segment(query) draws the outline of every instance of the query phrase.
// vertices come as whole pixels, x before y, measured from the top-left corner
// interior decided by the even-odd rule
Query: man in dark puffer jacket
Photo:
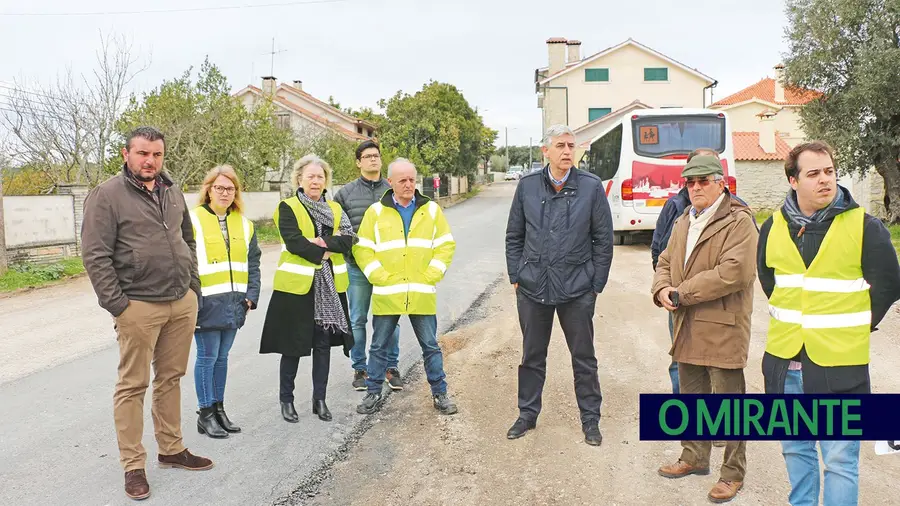
[[[361,172],[360,177],[344,186],[335,194],[334,200],[339,204],[350,219],[354,232],[357,232],[367,209],[376,202],[380,201],[385,192],[392,187],[381,175],[382,163],[379,145],[373,141],[367,139],[356,148],[356,163]],[[367,318],[371,304],[372,286],[351,255],[345,255],[350,281],[348,297],[351,326],[354,337],[354,345],[351,351],[352,366],[354,370],[353,388],[360,391],[366,391],[366,366]],[[395,331],[394,342],[398,344],[395,348],[388,351],[388,365],[386,380],[392,390],[402,390],[403,386],[398,366],[399,355],[399,324]]]

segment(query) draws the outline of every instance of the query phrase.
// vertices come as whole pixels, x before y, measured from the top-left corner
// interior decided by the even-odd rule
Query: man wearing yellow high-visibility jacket
[[[447,392],[442,353],[437,341],[437,320],[436,285],[444,276],[454,256],[455,244],[449,225],[439,205],[416,190],[416,167],[406,159],[399,158],[388,166],[388,178],[391,189],[366,211],[358,231],[359,242],[353,247],[352,253],[358,265],[373,286],[372,299],[374,329],[367,366],[367,394],[357,409],[357,413],[368,414],[376,411],[381,403],[389,350],[396,345],[397,335],[394,331],[402,315],[407,314],[422,350],[426,375],[431,388],[434,408],[444,414],[455,414],[458,408]]]
[[[874,331],[893,303],[900,299],[900,266],[887,229],[880,220],[867,214],[853,199],[849,191],[837,184],[837,172],[831,147],[823,142],[815,141],[795,146],[786,159],[785,172],[791,188],[781,208],[762,225],[758,245],[758,277],[769,302],[768,338],[762,364],[766,393],[785,394],[871,393],[869,374],[870,333]],[[825,466],[824,504],[857,505],[860,441],[819,441]],[[819,458],[815,441],[782,441],[782,447],[791,486],[789,501],[792,506],[819,504]]]

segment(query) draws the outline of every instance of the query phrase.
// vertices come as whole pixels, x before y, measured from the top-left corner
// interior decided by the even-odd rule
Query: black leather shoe
[[[288,422],[293,423],[299,422],[299,417],[294,407],[293,402],[281,402],[281,410],[283,418]]]
[[[233,433],[241,433],[241,428],[233,424],[228,417],[224,410],[223,402],[218,402],[214,404],[215,410],[215,416],[220,425],[226,432]]]
[[[318,415],[319,420],[328,421],[332,421],[332,415],[326,404],[324,400],[315,400],[314,398],[313,402],[312,413]]]
[[[525,435],[528,430],[533,430],[536,426],[536,422],[532,421],[528,421],[519,417],[508,431],[507,436],[508,439],[514,439],[519,438]]]
[[[229,435],[219,424],[215,416],[215,407],[200,408],[197,424],[198,433],[208,435],[209,437],[219,439],[228,437]]]
[[[583,432],[585,435],[585,443],[594,446],[600,446],[602,442],[602,435],[599,429],[598,422],[596,421],[590,421],[583,424]]]

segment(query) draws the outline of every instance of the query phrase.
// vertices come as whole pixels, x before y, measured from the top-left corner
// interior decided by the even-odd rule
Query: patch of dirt
[[[671,390],[667,372],[669,340],[664,312],[653,305],[647,292],[650,283],[649,254],[643,247],[616,248],[616,266],[606,292],[598,298],[595,320],[595,338],[603,397],[601,428],[605,440],[600,448],[584,444],[574,392],[570,358],[558,321],[554,327],[543,397],[543,410],[536,429],[517,441],[506,440],[505,433],[517,416],[517,368],[522,347],[513,289],[503,282],[480,306],[486,316],[441,337],[449,388],[461,411],[450,417],[439,414],[431,405],[428,387],[421,374],[402,392],[390,396],[374,423],[343,460],[336,462],[308,505],[456,505],[505,504],[708,505],[707,492],[716,482],[724,448],[713,448],[710,475],[671,480],[656,475],[659,466],[676,461],[681,452],[678,442],[639,441],[638,394]],[[779,442],[751,442],[747,442],[748,466],[745,486],[731,505],[786,505],[789,485]],[[863,442],[860,469],[860,505],[897,504],[892,487],[900,476],[900,458],[875,457],[871,442]],[[873,336],[873,381],[880,391],[899,391],[900,373],[892,366],[900,356],[897,340],[898,318],[893,313]],[[747,377],[749,392],[760,392],[763,384],[759,368],[765,336],[764,297],[759,291],[755,304],[754,327]]]

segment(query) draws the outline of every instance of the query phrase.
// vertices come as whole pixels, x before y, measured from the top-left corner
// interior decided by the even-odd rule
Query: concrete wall
[[[76,242],[76,235],[73,197],[69,195],[49,195],[47,196],[7,196],[3,198],[4,219],[6,242],[7,248],[14,248]]]
[[[282,198],[278,192],[244,192],[242,195],[245,207],[245,216],[252,220],[272,220],[274,212]],[[199,205],[198,193],[185,193],[185,198],[188,205],[191,208]]]
[[[736,161],[737,167],[740,175],[737,183],[737,193],[754,211],[773,210],[781,206],[790,187],[784,175],[784,161]],[[864,207],[869,214],[880,217],[884,217],[883,192],[883,179],[874,169],[865,174],[851,175],[841,175],[837,183],[848,189],[860,206]]]

